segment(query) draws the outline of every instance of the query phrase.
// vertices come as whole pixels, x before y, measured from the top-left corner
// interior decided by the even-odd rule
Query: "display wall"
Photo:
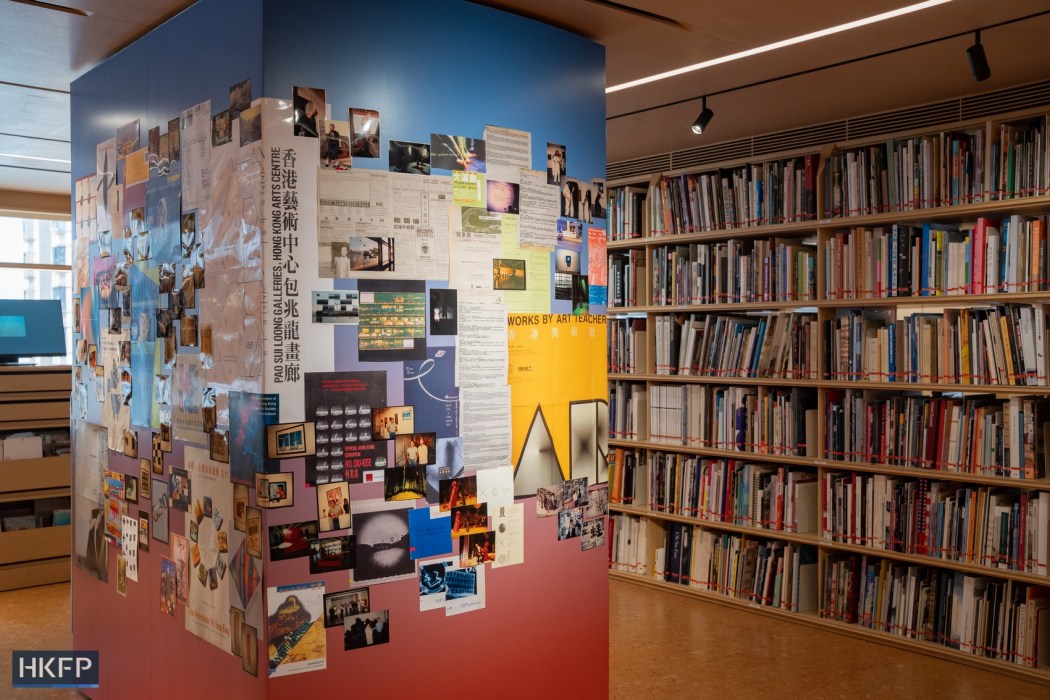
[[[255,697],[331,692],[334,687],[388,697],[419,691],[446,698],[479,681],[516,698],[568,688],[582,698],[607,694],[605,277],[603,48],[560,30],[464,2],[304,3],[204,0],[78,79],[72,91],[75,244],[74,495],[73,647],[101,650],[101,684],[92,697],[165,696],[190,692]]]

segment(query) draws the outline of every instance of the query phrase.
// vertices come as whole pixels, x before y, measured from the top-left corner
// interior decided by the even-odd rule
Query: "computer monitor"
[[[64,356],[67,351],[61,301],[55,300],[0,299],[0,364],[20,364],[24,358]]]

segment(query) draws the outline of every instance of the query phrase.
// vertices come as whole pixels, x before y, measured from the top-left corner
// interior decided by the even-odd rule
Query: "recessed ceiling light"
[[[608,87],[605,93],[611,93],[736,60],[853,29],[944,4],[952,0],[927,0],[922,2],[850,22],[823,29],[743,51],[719,57],[691,65]]]
[[[51,158],[34,156],[4,153],[0,153],[0,157],[12,158],[59,163],[70,165],[70,160]]]
[[[87,17],[93,16],[93,12],[80,9],[37,0],[9,0],[12,2],[37,7],[44,9],[56,11]]]

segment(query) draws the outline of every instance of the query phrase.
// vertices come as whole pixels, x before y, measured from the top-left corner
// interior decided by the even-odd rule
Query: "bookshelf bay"
[[[610,183],[609,327],[612,577],[884,642],[1050,685],[1050,271],[1048,159],[1045,110],[883,138],[712,166],[695,173],[656,174],[647,181]]]

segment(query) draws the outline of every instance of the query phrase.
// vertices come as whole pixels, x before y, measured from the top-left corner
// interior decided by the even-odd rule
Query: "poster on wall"
[[[305,374],[306,419],[314,421],[316,453],[306,458],[306,482],[313,485],[339,481],[358,483],[363,479],[363,471],[386,467],[387,451],[385,443],[378,443],[372,439],[371,413],[373,408],[386,406],[386,372],[322,372]]]
[[[291,585],[267,588],[269,672],[270,678],[326,669],[327,636],[324,624],[324,584],[319,582]]]
[[[185,451],[185,464],[192,486],[192,501],[185,515],[185,531],[190,542],[190,586],[185,618],[186,630],[229,653],[230,647],[229,611],[230,601],[230,583],[227,577],[229,558],[229,529],[232,522],[233,496],[228,464],[212,461],[206,449],[187,447]]]
[[[103,474],[108,464],[107,430],[80,420],[75,426],[75,457],[74,484],[76,520],[75,553],[74,562],[84,571],[104,582],[108,581],[108,559],[109,549],[105,536],[105,510],[103,506]]]
[[[566,479],[577,473],[597,480],[599,441],[596,433],[603,411],[607,418],[606,349],[605,317],[544,314],[511,314],[509,318],[508,344],[509,360],[508,382],[511,388],[512,440],[512,463],[515,469],[515,497],[536,494],[537,488]]]

